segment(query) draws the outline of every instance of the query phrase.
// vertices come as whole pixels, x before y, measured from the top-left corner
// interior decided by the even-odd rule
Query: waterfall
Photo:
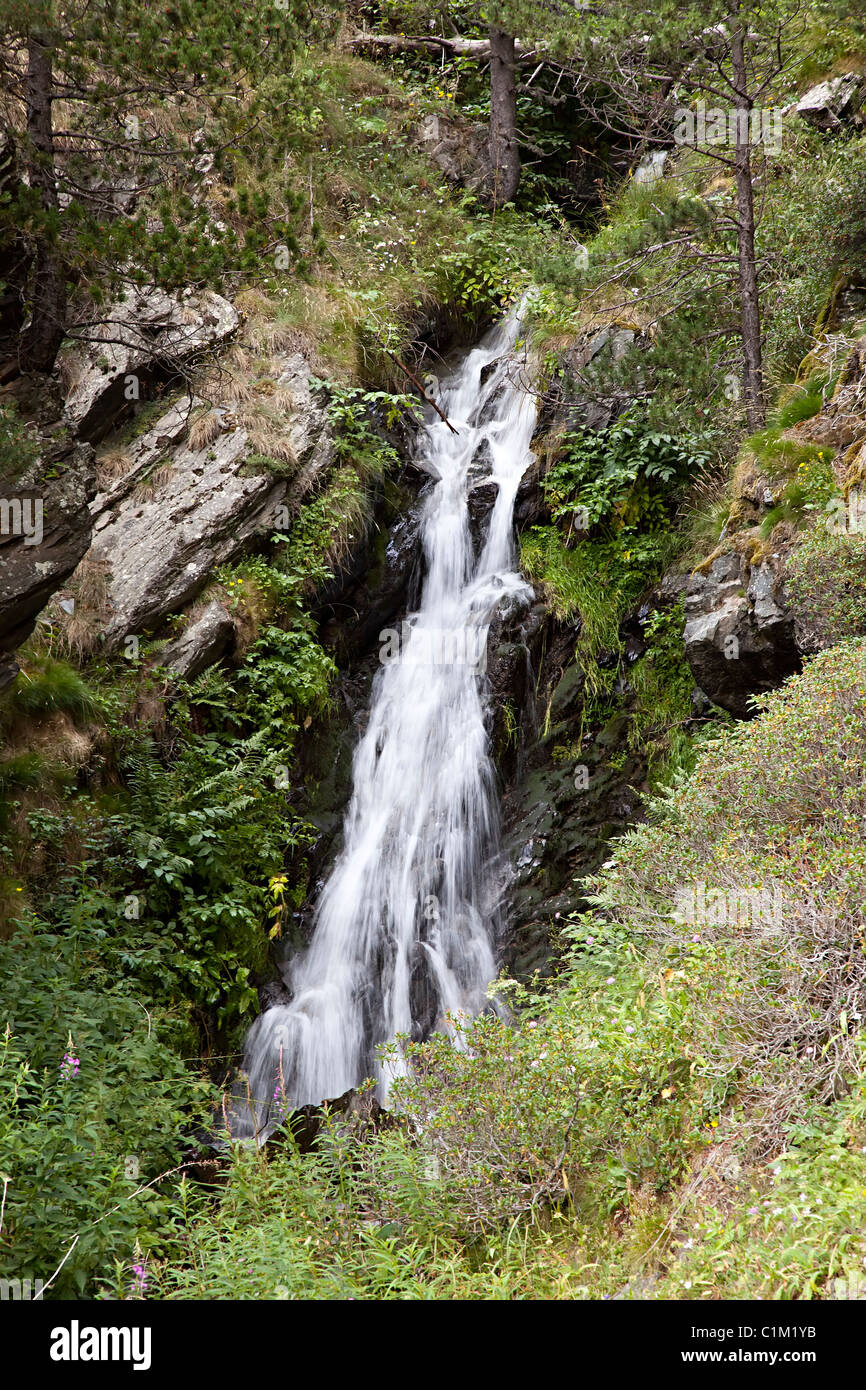
[[[457,433],[431,411],[419,438],[419,461],[436,480],[425,501],[421,529],[427,570],[419,608],[395,633],[382,633],[381,666],[374,679],[368,723],[354,754],[352,796],[345,816],[344,844],[316,907],[311,944],[291,967],[292,1003],[266,1010],[248,1035],[245,1063],[261,1136],[279,1077],[291,1108],[339,1096],[371,1075],[383,1103],[402,1060],[383,1065],[376,1052],[401,1033],[418,1039],[439,1028],[460,1041],[452,1019],[488,1008],[487,987],[496,974],[498,800],[485,723],[487,633],[497,607],[510,596],[531,593],[514,566],[513,509],[536,421],[536,400],[522,378],[518,357],[519,311],[515,311],[464,358],[458,370],[439,386],[439,403]],[[498,485],[485,542],[476,556],[469,525],[468,490],[480,481]]]

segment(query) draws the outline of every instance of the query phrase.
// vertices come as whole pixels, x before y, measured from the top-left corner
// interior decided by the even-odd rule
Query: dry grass
[[[292,399],[289,393],[277,391],[271,403],[260,402],[240,413],[240,418],[254,452],[279,460],[294,467],[298,464],[287,430],[288,422],[291,418]]]
[[[133,495],[137,499],[143,501],[149,501],[160,492],[172,477],[175,471],[175,461],[170,455],[167,459],[163,460],[136,484]]]
[[[245,429],[252,452],[270,457],[293,468],[298,464],[289,436],[289,427],[295,412],[294,395],[274,379],[282,365],[278,357],[261,354],[240,346],[234,346],[217,368],[210,370],[196,388],[212,405],[194,412],[188,436],[188,447],[196,453],[212,445],[223,430],[240,428]],[[259,291],[247,291],[247,297],[263,298]]]
[[[203,408],[196,412],[190,424],[187,441],[189,449],[194,452],[199,452],[207,448],[219,437],[223,429],[219,413],[214,409]]]
[[[55,595],[49,608],[50,622],[49,648],[56,641],[59,654],[80,665],[90,658],[98,647],[100,634],[104,629],[110,616],[109,599],[109,577],[107,563],[87,554],[78,565],[66,587]],[[59,602],[61,598],[74,600],[74,607],[71,615],[61,608]]]
[[[96,462],[96,471],[99,490],[106,491],[115,483],[125,476],[132,466],[129,456],[124,448],[116,446],[105,450],[97,455]]]
[[[82,728],[76,725],[67,713],[55,711],[36,722],[29,722],[16,726],[4,749],[4,757],[15,758],[26,753],[37,753],[60,769],[77,770],[86,765],[92,754],[97,735],[93,728]]]

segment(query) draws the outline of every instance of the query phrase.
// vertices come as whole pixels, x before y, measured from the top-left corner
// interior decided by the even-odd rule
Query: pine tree
[[[603,86],[614,121],[626,121],[648,141],[658,140],[669,145],[673,138],[727,167],[733,176],[733,204],[720,215],[720,228],[733,227],[737,247],[732,259],[737,276],[744,404],[750,429],[758,429],[765,417],[759,277],[760,270],[755,247],[756,215],[753,183],[766,158],[767,112],[761,109],[788,66],[792,35],[803,19],[800,0],[608,0],[593,11],[592,37],[583,49],[582,81],[589,74]],[[699,113],[709,106],[714,114],[712,122],[680,120],[694,107]],[[722,258],[715,250],[711,258],[717,268]]]
[[[559,56],[568,53],[575,29],[583,21],[578,7],[552,0],[494,0],[489,4],[451,0],[432,6],[424,0],[403,0],[389,11],[390,20],[413,33],[364,34],[355,38],[354,47],[390,51],[422,49],[471,58],[489,69],[490,97],[488,148],[490,171],[486,196],[494,208],[509,202],[516,196],[521,176],[521,136],[518,126],[517,99],[520,69],[530,66],[534,69],[548,65],[560,68]]]
[[[17,301],[17,365],[24,370],[49,371],[64,337],[85,338],[97,315],[81,307],[85,290],[96,303],[128,284],[156,283],[165,287],[213,281],[228,268],[248,271],[264,251],[278,242],[297,252],[291,220],[294,201],[290,191],[275,214],[261,197],[251,205],[252,223],[241,238],[234,229],[213,227],[198,192],[210,166],[228,171],[237,152],[266,161],[279,118],[278,101],[265,110],[255,91],[264,78],[288,74],[297,44],[331,19],[327,3],[312,13],[303,0],[108,0],[6,0],[0,15],[0,81],[6,93],[0,112],[0,264],[6,297]],[[283,83],[280,102],[290,99],[290,84]]]

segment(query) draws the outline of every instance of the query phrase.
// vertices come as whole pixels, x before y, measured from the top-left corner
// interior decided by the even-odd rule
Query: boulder
[[[201,591],[215,567],[231,561],[261,542],[268,533],[287,529],[291,514],[334,457],[328,414],[310,391],[308,367],[301,356],[286,359],[279,383],[290,389],[293,406],[286,428],[299,468],[291,481],[245,466],[250,451],[246,429],[229,426],[209,444],[195,451],[183,442],[188,401],[173,405],[159,421],[128,450],[130,465],[122,478],[94,500],[93,544],[88,558],[106,574],[108,608],[102,635],[107,649],[116,648],[126,636],[156,630],[167,615],[183,608]],[[152,496],[143,496],[136,485],[159,464],[158,481]]]
[[[749,697],[777,688],[787,677],[800,669],[801,661],[796,642],[794,618],[784,604],[780,562],[773,556],[752,568],[744,555],[734,551],[716,557],[705,573],[695,572],[685,593],[686,624],[684,634],[685,651],[696,683],[712,702],[743,719],[754,714]]]
[[[239,314],[226,299],[212,291],[191,291],[171,295],[155,287],[130,290],[107,311],[103,324],[93,326],[93,332],[117,341],[85,343],[62,351],[58,360],[66,394],[66,417],[79,436],[92,442],[102,438],[131,397],[126,394],[129,389],[141,389],[142,380],[170,369],[228,338],[239,327]],[[131,376],[140,379],[137,388],[128,381]]]
[[[821,83],[810,89],[798,102],[796,108],[797,114],[815,128],[825,131],[836,131],[846,122],[862,123],[860,112],[866,90],[866,80],[861,74],[850,72]]]
[[[168,644],[160,653],[158,663],[162,667],[189,681],[215,663],[234,646],[236,631],[232,618],[222,603],[215,601],[208,605],[200,615],[189,624],[179,638]]]
[[[487,127],[480,123],[471,123],[434,113],[425,117],[418,126],[417,141],[450,184],[476,191],[488,185],[491,173]]]

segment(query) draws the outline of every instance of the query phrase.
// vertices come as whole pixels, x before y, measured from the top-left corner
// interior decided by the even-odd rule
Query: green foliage
[[[573,432],[564,436],[557,450],[557,460],[544,478],[544,489],[555,521],[585,509],[584,527],[655,531],[667,522],[676,492],[708,461],[709,454],[700,441],[693,441],[654,430],[639,419],[628,416],[621,417],[609,430]]]
[[[0,723],[23,718],[38,720],[57,712],[68,714],[74,720],[85,722],[96,714],[97,701],[85,682],[70,665],[47,657],[27,661],[27,669],[20,672],[11,691],[6,694]]]
[[[260,178],[274,157],[288,88],[281,103],[264,101],[253,90],[270,75],[290,73],[292,57],[302,39],[326,34],[335,17],[328,5],[313,13],[293,0],[277,6],[263,0],[247,5],[241,23],[214,0],[184,0],[165,15],[134,0],[78,1],[57,17],[38,0],[21,0],[5,10],[0,25],[4,56],[0,63],[10,94],[9,132],[23,128],[23,107],[41,87],[26,84],[28,41],[38,33],[49,65],[43,113],[50,127],[58,89],[69,101],[63,140],[69,157],[54,160],[23,141],[21,164],[8,180],[0,207],[0,241],[44,252],[49,246],[59,262],[61,280],[87,284],[96,320],[100,306],[132,285],[156,282],[167,289],[221,283],[227,275],[272,270],[280,250],[303,270],[305,261],[298,235],[299,196],[285,186],[274,201]],[[234,186],[226,200],[227,218],[216,218],[204,199],[195,197],[210,166],[209,153],[219,174]],[[145,199],[122,216],[110,201],[83,196],[83,190],[105,185],[145,190]],[[45,313],[44,286],[36,277],[25,289],[26,303],[38,313]],[[78,318],[71,333],[86,337],[86,323]],[[314,227],[309,240],[320,250],[321,237]],[[246,161],[249,183],[237,177]]]
[[[384,439],[377,424],[392,432],[407,420],[419,419],[418,401],[404,394],[397,394],[381,390],[368,391],[336,382],[310,378],[310,386],[326,390],[328,397],[328,415],[335,429],[337,457],[353,465],[362,478],[379,478],[390,468],[398,468],[400,460],[396,449]]]
[[[790,556],[786,565],[786,593],[802,627],[804,638],[812,648],[826,647],[866,633],[866,604],[863,599],[866,580],[866,540],[858,534],[834,534],[818,528],[805,536]]]
[[[126,704],[114,683],[89,695],[85,708],[101,725],[122,790],[101,802],[70,786],[55,811],[33,806],[5,851],[4,866],[25,863],[24,881],[4,880],[25,893],[11,900],[13,934],[0,944],[0,1023],[8,1021],[15,1035],[0,1090],[0,1171],[11,1177],[1,1251],[4,1276],[48,1278],[78,1236],[54,1291],[64,1296],[92,1293],[94,1277],[160,1248],[173,1179],[133,1193],[179,1163],[195,1127],[203,1125],[213,1096],[188,1061],[217,1038],[225,1044],[259,1006],[255,982],[266,961],[272,885],[293,860],[292,875],[301,874],[310,832],[289,805],[286,775],[301,722],[324,709],[334,668],[297,612],[297,590],[290,586],[297,624],[288,630],[266,623],[233,677],[214,671],[178,688],[159,747],[126,722]],[[48,665],[50,699],[38,698],[33,710],[82,709],[79,687],[60,681]],[[32,783],[39,767],[17,758],[7,771],[13,784]],[[60,1076],[64,1047],[81,1061],[75,1076]],[[253,566],[262,585],[276,574],[263,561]],[[139,1164],[140,1178],[125,1176],[129,1155]],[[37,918],[25,906],[31,896],[40,902]]]
[[[207,1205],[187,1186],[175,1201],[169,1233],[172,1243],[170,1258],[155,1259],[148,1270],[154,1296],[178,1299],[476,1299],[566,1296],[575,1275],[544,1244],[515,1226],[472,1243],[460,1239],[439,1213],[443,1187],[425,1169],[421,1155],[402,1130],[371,1134],[363,1150],[346,1132],[338,1116],[332,1116],[315,1152],[301,1156],[289,1140],[279,1143],[269,1157],[237,1147],[226,1185],[209,1193]],[[387,1186],[374,1189],[356,1161],[369,1149],[375,1154],[376,1173]],[[108,1287],[117,1294],[125,1286],[123,1272]],[[399,1215],[390,1220],[385,1212],[395,1208]]]
[[[795,372],[803,355],[814,346],[814,333],[831,325],[820,323],[829,300],[840,283],[859,282],[866,248],[866,170],[864,137],[847,142],[828,142],[815,133],[795,127],[773,198],[773,214],[762,221],[758,236],[758,251],[770,258],[763,291],[766,332],[765,348],[770,382],[780,385]]]
[[[719,1079],[736,1076],[743,1096],[749,1098],[755,1142],[772,1145],[809,1095],[825,1101],[834,1092],[835,1078],[857,1070],[857,1039],[850,1025],[849,989],[863,989],[860,940],[865,859],[860,839],[851,835],[864,803],[863,750],[866,746],[866,654],[861,643],[850,643],[820,654],[780,691],[766,698],[763,717],[722,734],[703,750],[691,780],[668,794],[657,807],[658,824],[633,831],[618,844],[615,870],[599,882],[598,901],[632,938],[665,942],[672,964],[706,983],[714,993],[707,1028],[695,1021],[695,1050],[705,1054]],[[731,900],[758,888],[770,894],[770,915],[733,911]],[[703,882],[708,896],[707,910],[686,913],[678,894]],[[815,960],[825,950],[821,989],[814,991]]]
[[[458,307],[468,331],[477,331],[514,296],[522,278],[519,268],[514,265],[507,241],[503,244],[502,239],[494,236],[486,224],[468,234],[463,244],[456,249],[443,252],[439,258],[439,294],[446,303],[453,303]]]
[[[131,1260],[136,1247],[146,1250],[159,1244],[158,1230],[165,1211],[159,1185],[145,1186],[179,1163],[184,1133],[204,1118],[211,1088],[183,1061],[176,1047],[184,1042],[176,1020],[144,1009],[94,925],[81,923],[59,936],[37,922],[0,946],[3,980],[0,990],[0,1018],[10,1021],[0,1042],[0,1174],[8,1181],[0,1253],[1,1276],[47,1280],[68,1255],[49,1296],[80,1297],[92,1290],[92,1280],[116,1259]]]
[[[21,477],[38,459],[40,450],[38,441],[32,428],[27,426],[20,418],[15,410],[8,406],[0,406],[0,478],[11,481]]]
[[[753,1171],[736,1185],[733,1201],[721,1206],[690,1203],[686,1215],[691,1237],[677,1242],[677,1259],[656,1293],[662,1298],[859,1299],[864,1293],[864,1247],[859,1216],[866,1184],[866,1158],[862,1141],[866,1135],[866,1088],[861,1084],[829,1111],[812,1111],[793,1129],[792,1142],[766,1166]]]
[[[773,414],[772,423],[782,429],[787,429],[817,414],[825,405],[825,394],[829,384],[826,377],[822,376],[813,379],[794,389],[790,396]]]
[[[556,460],[542,481],[555,526],[533,528],[521,537],[521,564],[531,579],[542,584],[558,618],[580,617],[577,653],[592,692],[612,688],[616,663],[602,671],[598,662],[603,652],[621,652],[619,628],[623,618],[660,575],[678,545],[670,525],[678,494],[707,458],[700,441],[683,439],[653,430],[643,421],[625,416],[605,432],[582,431],[566,434],[559,443]]]
[[[694,687],[694,678],[685,655],[683,639],[686,615],[680,601],[667,608],[654,610],[644,625],[642,635],[647,644],[647,651],[636,663],[628,677],[636,700],[628,735],[632,748],[646,748],[648,756],[648,780],[651,787],[669,778],[675,768],[681,773],[690,766],[697,752],[694,739],[684,732],[693,714],[691,700]]]
[[[822,451],[814,444],[801,442],[783,435],[781,424],[770,424],[764,429],[748,437],[743,444],[743,453],[752,458],[773,479],[792,478],[801,465],[807,465],[824,459],[828,451]]]
[[[325,489],[311,501],[302,506],[287,537],[276,536],[277,543],[286,543],[278,564],[290,576],[296,576],[307,593],[311,592],[333,577],[332,565],[339,562],[348,549],[350,544],[367,526],[369,517],[369,498],[358,472],[354,466],[345,463],[336,470]]]
[[[14,789],[38,786],[45,775],[44,759],[36,752],[26,752],[3,760],[0,764],[0,798],[5,798]]]
[[[236,686],[241,696],[238,708],[250,723],[256,722],[272,739],[279,735],[287,747],[298,727],[292,718],[293,714],[319,714],[328,706],[330,685],[338,670],[308,630],[302,628],[284,630],[268,625],[259,635],[236,678]]]

